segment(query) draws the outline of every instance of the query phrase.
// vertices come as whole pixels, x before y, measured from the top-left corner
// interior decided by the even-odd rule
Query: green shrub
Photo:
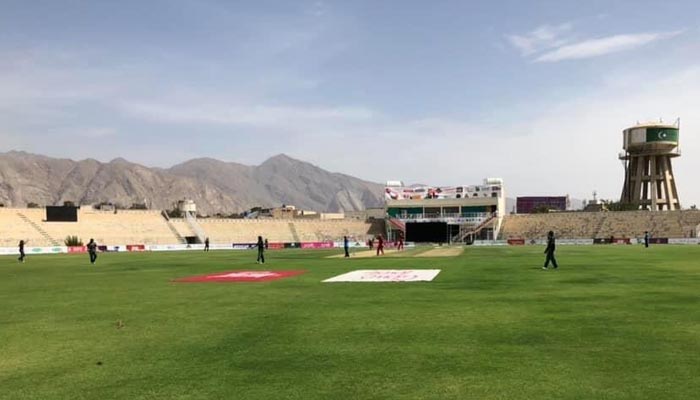
[[[64,242],[66,246],[83,246],[83,241],[77,236],[72,236],[70,235],[65,238]]]

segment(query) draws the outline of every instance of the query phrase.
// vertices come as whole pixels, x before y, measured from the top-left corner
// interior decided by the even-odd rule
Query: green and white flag
[[[646,133],[646,142],[677,142],[678,138],[679,130],[675,128],[647,128]]]

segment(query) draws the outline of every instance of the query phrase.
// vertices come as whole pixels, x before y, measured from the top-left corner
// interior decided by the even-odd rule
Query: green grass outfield
[[[402,258],[328,259],[339,251],[270,251],[265,269],[308,270],[307,274],[278,281],[259,283],[171,283],[173,278],[240,269],[259,269],[253,252],[198,252],[102,254],[96,266],[90,266],[86,255],[29,256],[26,264],[18,264],[13,257],[0,257],[0,399],[568,399],[696,399],[700,397],[700,246],[606,246],[558,247],[559,271],[541,271],[542,247],[469,248],[456,258]],[[320,283],[325,279],[353,269],[438,268],[443,270],[431,283]]]

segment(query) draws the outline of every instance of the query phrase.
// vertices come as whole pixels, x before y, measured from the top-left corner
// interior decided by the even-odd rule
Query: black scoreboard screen
[[[46,222],[78,222],[78,207],[64,206],[46,206]]]
[[[448,224],[441,222],[428,222],[426,223],[406,223],[406,240],[412,242],[422,242],[443,243],[449,240]]]

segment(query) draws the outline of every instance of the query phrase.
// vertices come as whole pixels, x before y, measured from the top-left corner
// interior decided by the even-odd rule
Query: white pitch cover
[[[432,281],[438,275],[441,270],[437,269],[428,269],[424,270],[357,270],[340,275],[325,280],[322,282],[403,282]]]

